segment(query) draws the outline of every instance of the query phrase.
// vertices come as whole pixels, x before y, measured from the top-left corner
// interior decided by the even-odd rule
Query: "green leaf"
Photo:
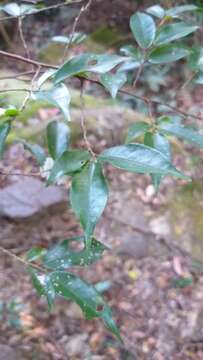
[[[167,160],[167,161],[171,161],[171,153],[170,144],[166,138],[166,137],[156,132],[157,133],[148,133],[150,132],[146,133],[144,140],[145,145],[147,145],[159,151],[164,155]],[[159,187],[160,183],[164,176],[157,174],[153,174],[151,175],[153,184],[156,192],[157,192]]]
[[[151,7],[147,8],[146,12],[160,19],[161,19],[165,16],[165,12],[164,8],[157,4],[158,5],[149,6]]]
[[[50,310],[52,309],[54,300],[55,298],[55,290],[51,280],[52,280],[50,276],[50,275],[43,274],[39,274],[36,270],[31,267],[30,266],[29,270],[34,288],[35,288],[39,296],[45,296],[47,300],[48,306]]]
[[[92,238],[91,243],[90,249],[85,248],[79,251],[73,251],[70,247],[70,245],[73,240],[71,239],[67,239],[50,249],[46,254],[43,261],[45,266],[52,269],[57,270],[63,270],[73,266],[84,266],[92,264],[100,259],[106,247],[96,239]]]
[[[69,146],[69,128],[65,123],[57,121],[53,121],[48,124],[47,129],[47,140],[48,148],[49,152],[53,159],[56,159],[60,157],[63,153],[63,152],[67,150]]]
[[[50,69],[46,70],[39,78],[38,77],[37,84],[40,89],[42,85],[55,74],[56,70],[54,69]]]
[[[74,32],[76,33],[69,35],[71,36],[56,36],[52,37],[52,41],[64,44],[79,44],[83,42],[87,39],[87,35],[83,33],[79,32]]]
[[[10,130],[11,126],[10,127],[10,122],[7,121],[1,124],[0,125],[0,159],[2,158],[5,146],[6,139]]]
[[[115,74],[108,73],[101,75],[100,79],[101,81],[101,82],[105,88],[109,91],[113,99],[114,98],[115,100],[118,91],[126,82],[127,81],[127,77],[125,73],[123,72],[118,72]]]
[[[43,165],[46,159],[46,155],[43,148],[40,145],[36,144],[32,144],[25,142],[27,141],[21,140],[21,142],[26,150],[27,150],[34,156],[37,161],[37,163],[41,166]]]
[[[151,148],[142,144],[131,144],[127,145],[122,145],[113,147],[106,150],[99,156],[98,160],[109,163],[113,166],[125,170],[132,172],[139,173],[152,173],[166,175],[172,175],[184,179],[188,179],[188,177],[183,174],[176,169],[159,151]]]
[[[82,150],[70,150],[63,152],[63,153],[55,162],[51,171],[50,175],[48,179],[48,184],[50,184],[54,182],[65,175],[71,175],[75,172],[81,169],[84,165],[90,158],[90,154],[88,151]]]
[[[34,247],[29,250],[26,254],[26,260],[30,262],[36,261],[37,260],[44,256],[46,254],[47,250],[44,248],[37,246],[38,247]]]
[[[147,124],[149,123],[143,121],[139,121],[129,126],[128,132],[125,143],[131,143],[135,139],[142,135],[150,129],[150,124]]]
[[[155,48],[150,52],[149,56],[148,61],[153,64],[162,64],[171,62],[176,61],[185,57],[189,55],[190,54],[189,50],[182,46],[172,45],[163,45]]]
[[[130,27],[135,39],[141,48],[147,49],[151,46],[155,38],[156,28],[155,22],[151,16],[141,12],[138,12],[131,16],[130,21]]]
[[[160,121],[158,125],[159,129],[159,131],[163,133],[163,134],[172,135],[184,140],[200,148],[203,148],[203,136],[193,129],[185,126],[179,123],[170,122],[164,121]]]
[[[169,43],[176,40],[184,37],[194,32],[198,29],[198,26],[194,25],[191,25],[184,22],[178,22],[176,23],[168,24],[163,26],[160,28],[155,40],[155,44],[157,45],[161,45]]]
[[[64,116],[67,121],[70,121],[70,117],[69,108],[70,100],[71,98],[70,93],[66,86],[64,84],[60,84],[55,86],[49,90],[42,90],[34,93],[32,96],[34,100],[41,100],[45,101],[49,103],[55,107],[59,108],[62,112]],[[48,77],[54,74],[50,72],[48,76]],[[45,81],[45,79],[42,80]]]
[[[121,340],[118,328],[116,327],[115,323],[112,318],[110,308],[106,304],[101,296],[94,287],[78,277],[70,273],[61,271],[57,271],[50,274],[50,277],[56,293],[57,294],[67,299],[71,299],[79,305],[83,312],[86,319],[91,319],[100,317],[102,318],[107,328],[120,340]]]
[[[125,60],[127,58],[116,55],[109,55],[103,54],[105,55],[90,54],[86,54],[78,55],[69,60],[65,63],[56,71],[54,79],[55,84],[59,83],[65,79],[71,76],[78,75],[82,73],[89,72],[93,72],[102,74],[112,70],[116,66]]]
[[[1,7],[2,10],[8,14],[12,16],[17,16],[24,15],[28,13],[34,13],[36,10],[34,6],[30,4],[25,4],[19,5],[16,3],[12,2],[8,4],[5,4],[7,5]]]
[[[91,243],[91,237],[93,233],[95,226],[101,215],[106,205],[108,196],[107,184],[103,175],[101,165],[98,163],[89,163],[84,166],[81,172],[74,174],[72,184],[70,195],[70,199],[72,207],[75,213],[79,219],[82,226],[85,232],[86,245],[89,250]]]
[[[170,9],[166,10],[166,16],[169,16],[174,17],[183,13],[186,12],[198,10],[198,7],[196,5],[192,4],[188,4],[186,5],[182,5],[174,7]]]
[[[188,59],[188,63],[190,68],[195,71],[203,71],[203,49],[201,48],[196,48],[192,49],[191,53]]]
[[[140,48],[137,48],[132,45],[126,45],[122,47],[121,46],[120,50],[125,56],[132,57],[132,58],[140,61],[140,63],[142,59],[142,55],[139,49]]]

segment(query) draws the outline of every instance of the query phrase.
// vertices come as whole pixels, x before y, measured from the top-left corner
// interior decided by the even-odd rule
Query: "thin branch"
[[[84,1],[83,0],[73,1],[70,2],[69,0],[66,1],[58,4],[51,5],[37,10],[36,10],[32,12],[24,13],[23,16],[25,17],[35,15],[42,12],[50,10],[52,10],[68,5],[79,4]],[[17,19],[22,16],[22,14],[20,15],[14,15],[2,17],[0,17],[0,21],[8,20],[13,19]]]
[[[19,17],[18,20],[18,26],[20,38],[22,42],[27,58],[30,59],[30,52],[24,36],[22,25],[22,23],[23,17]]]
[[[89,0],[87,3],[87,4],[82,5],[81,9],[80,10],[73,23],[72,29],[71,31],[70,40],[67,44],[64,50],[64,52],[62,62],[64,62],[68,54],[68,51],[72,43],[74,34],[75,32],[80,19],[83,13],[86,12],[91,5],[93,1],[94,0]]]
[[[58,67],[59,66],[55,65],[44,63],[34,60],[24,57],[23,56],[11,53],[1,50],[0,51],[0,55],[10,58],[15,60],[20,61],[25,63],[34,65],[38,67],[39,66],[43,67],[48,68],[58,69]]]
[[[0,247],[0,251],[5,254],[12,258],[16,261],[20,262],[25,266],[31,267],[36,269],[41,272],[47,272],[47,270],[46,269],[42,267],[37,265],[37,264],[30,263],[25,260],[22,258],[16,255],[12,252],[10,250],[6,249],[1,246]]]
[[[33,70],[30,71],[26,71],[13,75],[0,77],[0,81],[3,80],[16,79],[21,77],[22,76],[26,76],[26,75],[28,76],[33,74],[34,73],[36,72]],[[28,79],[20,79],[19,80],[25,81]]]
[[[85,105],[83,93],[84,89],[84,80],[82,80],[81,83],[80,99],[81,109],[81,115],[80,119],[81,121],[81,125],[84,141],[87,149],[90,153],[92,156],[94,160],[96,156],[96,155],[92,149],[92,148],[87,136],[87,131],[85,121],[85,112],[84,114]]]
[[[16,172],[18,173],[13,172],[9,172],[1,171],[0,169],[0,175],[7,176],[18,176],[33,177],[38,177],[42,175],[39,173],[32,173],[26,174],[27,173],[22,173]]]
[[[149,104],[149,102],[167,107],[173,111],[180,114],[185,117],[190,117],[198,120],[202,120],[202,117],[195,115],[179,109],[176,107],[162,101],[157,100],[148,98],[137,94],[134,91],[133,93],[129,91],[128,92],[128,88],[124,87],[121,89],[117,91],[121,94],[122,94],[130,96],[140,100],[146,103],[147,104]],[[57,69],[60,67],[57,65],[55,65],[44,63],[39,62],[34,60],[28,59],[22,56],[0,50],[0,55],[7,57],[30,64],[32,64],[38,67],[41,67]],[[103,86],[99,81],[99,80],[88,78],[83,78],[87,81]],[[8,89],[7,91],[25,91],[29,91],[29,89]],[[75,79],[76,78],[82,79],[77,75],[75,75]],[[7,90],[0,90],[0,92],[7,92],[5,91]]]

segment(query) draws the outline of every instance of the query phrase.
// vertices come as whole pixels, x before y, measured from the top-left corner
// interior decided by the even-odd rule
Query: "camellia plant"
[[[139,98],[150,107],[153,102],[159,104],[159,101],[138,96],[135,91],[141,73],[150,66],[163,65],[186,59],[193,74],[192,81],[202,84],[203,74],[203,60],[202,49],[190,47],[188,37],[199,29],[195,22],[195,13],[201,13],[203,9],[191,4],[165,9],[159,5],[155,5],[131,16],[129,24],[134,40],[134,44],[122,46],[120,54],[107,53],[103,54],[83,53],[72,57],[66,56],[63,65],[49,65],[24,57],[0,50],[0,55],[30,64],[36,69],[24,102],[19,110],[9,103],[7,108],[1,109],[0,138],[0,154],[3,155],[6,139],[20,113],[24,111],[28,99],[43,100],[60,109],[63,115],[63,121],[50,121],[47,127],[46,135],[48,154],[37,144],[30,144],[23,140],[24,147],[35,157],[43,175],[45,174],[47,185],[60,183],[67,175],[71,181],[70,204],[83,230],[83,235],[67,239],[48,249],[37,247],[30,249],[26,255],[26,259],[34,286],[40,296],[46,297],[49,307],[52,308],[56,295],[75,301],[81,308],[86,319],[101,318],[106,326],[117,338],[121,339],[118,329],[112,317],[111,310],[95,287],[70,272],[68,268],[87,266],[100,259],[106,247],[94,235],[96,225],[106,207],[108,198],[108,186],[103,170],[106,164],[130,172],[142,174],[150,174],[156,192],[164,176],[170,175],[185,180],[191,180],[172,164],[170,137],[176,137],[198,147],[203,148],[203,136],[192,128],[185,125],[182,119],[191,115],[166,104],[169,112],[157,118],[150,116],[150,121],[137,121],[130,126],[124,143],[104,150],[99,154],[94,153],[88,138],[83,111],[81,111],[81,122],[86,149],[70,148],[71,133],[69,128],[71,96],[66,83],[66,79],[77,78],[81,83],[81,99],[83,103],[84,82],[100,84],[115,99],[118,93]],[[0,8],[7,19],[14,17],[22,19],[26,16],[46,10],[44,4],[8,3]],[[74,32],[68,36],[58,36],[53,40],[65,43],[67,48],[75,42],[83,41],[84,35]],[[72,251],[70,244],[76,241],[85,243],[81,251]],[[133,82],[129,84],[128,71],[136,73]],[[90,1],[83,6],[81,13],[91,5]],[[189,12],[191,21],[183,20]],[[131,87],[131,91],[127,91],[126,84]],[[71,1],[66,1],[62,5],[67,5]]]

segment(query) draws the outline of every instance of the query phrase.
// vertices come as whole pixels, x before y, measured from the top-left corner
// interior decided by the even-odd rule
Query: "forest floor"
[[[108,167],[106,171],[109,180],[110,192],[109,205],[97,229],[97,237],[112,249],[104,255],[103,259],[90,267],[76,271],[93,284],[101,283],[105,288],[104,297],[112,308],[114,317],[120,329],[124,344],[118,343],[104,327],[101,321],[85,321],[78,306],[62,299],[58,300],[52,313],[48,312],[45,300],[38,298],[31,284],[30,278],[24,265],[9,256],[1,254],[0,261],[0,348],[1,360],[203,360],[203,276],[201,263],[196,263],[186,255],[170,230],[168,235],[168,225],[165,215],[165,208],[176,195],[176,188],[180,189],[185,183],[166,178],[158,195],[154,194],[149,178],[138,175],[127,174]],[[5,217],[0,219],[1,246],[9,248],[15,255],[22,256],[31,246],[38,245],[47,247],[67,237],[80,232],[76,221],[70,209],[65,210],[64,201],[60,206],[42,211],[27,219],[12,219]],[[173,86],[172,91],[177,105],[187,112],[197,108],[202,116],[203,110],[202,91],[200,87],[195,91],[180,91],[179,71],[172,69],[172,79],[168,76],[164,85],[160,85],[161,91]],[[16,172],[29,173],[37,170],[36,165],[30,156],[24,153],[21,146],[15,144],[10,146],[0,167],[5,172]],[[201,153],[188,147],[183,153],[176,151],[174,163],[182,169],[186,169],[202,183],[203,164]],[[25,177],[0,175],[0,188],[4,189],[14,182],[24,181]],[[105,14],[105,2],[98,1],[91,18],[93,25],[98,18],[98,12]],[[99,150],[108,145],[95,134],[90,134],[90,141]],[[188,169],[188,163],[184,154],[196,159],[200,155],[197,168]],[[50,109],[43,109],[36,114],[39,121],[46,120],[51,114]],[[116,20],[115,11],[119,9],[112,0],[112,16],[102,22],[108,25]],[[128,1],[126,7],[125,20],[132,11],[132,2]],[[50,24],[46,23],[42,35],[50,30]],[[31,38],[36,29],[30,24]],[[80,27],[89,30],[84,20]],[[36,119],[31,119],[34,125]],[[187,229],[183,227],[184,234]]]

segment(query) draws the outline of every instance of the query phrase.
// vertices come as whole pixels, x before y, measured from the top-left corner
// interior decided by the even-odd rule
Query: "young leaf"
[[[176,23],[168,24],[161,27],[156,37],[155,42],[156,45],[160,45],[167,44],[171,42],[184,37],[194,32],[198,29],[198,26],[188,24],[184,22],[178,22]]]
[[[63,270],[73,266],[83,266],[92,264],[94,262],[98,261],[101,257],[106,247],[96,239],[92,238],[91,245],[89,251],[86,247],[79,251],[74,251],[70,248],[70,244],[72,241],[72,239],[67,239],[50,249],[46,254],[43,261],[45,266],[52,269],[57,270]]]
[[[135,139],[142,135],[150,129],[150,124],[147,124],[149,123],[143,121],[139,121],[129,126],[128,132],[125,143],[131,143]]]
[[[50,277],[56,293],[57,294],[67,299],[70,299],[74,301],[79,305],[83,312],[86,319],[92,319],[96,317],[102,318],[107,328],[120,340],[121,340],[119,331],[114,322],[112,318],[110,308],[106,304],[101,296],[94,287],[78,277],[70,273],[61,271],[57,271],[50,274]]]
[[[93,72],[102,74],[112,70],[116,66],[125,60],[127,58],[116,55],[109,55],[103,54],[105,55],[87,54],[78,55],[69,60],[65,63],[56,71],[54,79],[55,84],[59,83],[65,79],[71,76],[76,75],[87,72]]]
[[[114,166],[127,171],[138,173],[152,173],[164,175],[172,175],[184,179],[188,179],[188,177],[183,174],[176,169],[159,151],[151,148],[142,144],[130,144],[126,145],[122,145],[113,147],[106,150],[100,155],[98,159],[102,162],[107,162]]]
[[[11,126],[10,127],[10,122],[7,121],[1,124],[0,125],[0,159],[2,158],[5,146],[6,139],[10,130]]]
[[[50,175],[48,179],[48,184],[50,184],[54,182],[65,175],[71,175],[75,172],[81,169],[84,165],[90,158],[90,154],[88,151],[82,150],[70,150],[63,152],[63,154],[57,159],[56,160],[51,171]]]
[[[162,64],[176,61],[185,57],[189,55],[190,54],[189,50],[184,47],[180,45],[180,46],[169,44],[171,45],[165,45],[159,46],[155,48],[150,52],[149,56],[148,61],[153,64]]]
[[[172,123],[164,121],[161,121],[158,126],[159,126],[159,131],[163,133],[163,134],[172,135],[184,140],[198,147],[203,148],[203,136],[193,129],[185,126],[179,123]]]
[[[158,133],[149,133],[149,132],[145,134],[144,142],[146,146],[147,145],[159,151],[166,157],[167,161],[171,161],[171,155],[170,144],[166,138],[166,137]],[[164,176],[163,175],[155,174],[151,174],[152,182],[157,193],[158,190],[158,186],[159,188],[160,183]]]
[[[48,305],[50,310],[52,309],[54,300],[55,298],[55,290],[51,280],[50,276],[45,274],[39,274],[36,270],[31,267],[30,266],[29,271],[31,275],[33,285],[37,292],[39,296],[45,296],[47,300]]]
[[[160,19],[161,19],[165,16],[165,12],[164,8],[157,4],[158,5],[149,6],[151,7],[147,8],[146,12]]]
[[[156,28],[155,22],[151,16],[141,12],[138,12],[131,16],[130,21],[130,27],[133,34],[137,42],[141,48],[145,49],[149,48],[152,44],[155,38]]]
[[[70,199],[72,207],[75,213],[78,217],[83,228],[85,232],[86,245],[89,250],[91,243],[91,237],[93,233],[95,226],[101,215],[106,205],[107,201],[108,194],[107,185],[104,177],[102,171],[101,165],[98,163],[87,163],[80,172],[75,174],[73,177],[72,185],[70,195]]]
[[[57,121],[53,121],[48,124],[47,129],[47,140],[48,148],[49,152],[53,159],[56,159],[60,157],[63,153],[63,152],[67,150],[69,146],[69,128],[65,123]]]
[[[21,142],[26,150],[27,150],[34,156],[37,161],[37,163],[41,166],[43,165],[46,159],[46,155],[43,148],[40,145],[36,144],[32,144],[25,142],[27,141],[21,140]]]
[[[100,78],[101,82],[105,88],[109,91],[113,99],[114,98],[115,100],[118,91],[125,83],[127,81],[127,77],[125,73],[123,72],[117,72],[116,74],[106,73],[107,74],[102,74]]]
[[[60,84],[55,86],[49,90],[42,90],[34,93],[32,96],[34,100],[41,100],[45,101],[58,108],[61,110],[64,116],[67,121],[71,121],[70,120],[69,106],[71,98],[70,93],[66,86],[64,84]],[[50,72],[49,76],[53,75]],[[43,81],[45,81],[44,78]]]

